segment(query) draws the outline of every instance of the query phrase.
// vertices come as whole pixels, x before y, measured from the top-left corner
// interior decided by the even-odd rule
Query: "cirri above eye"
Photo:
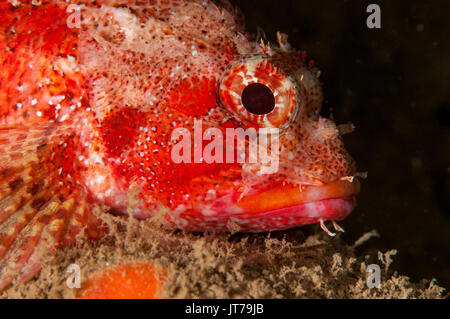
[[[225,75],[220,84],[220,97],[225,107],[234,114],[236,118],[245,123],[253,126],[266,127],[282,127],[288,124],[292,118],[296,115],[299,102],[297,88],[294,80],[272,64],[268,59],[261,56],[256,56],[235,63]]]

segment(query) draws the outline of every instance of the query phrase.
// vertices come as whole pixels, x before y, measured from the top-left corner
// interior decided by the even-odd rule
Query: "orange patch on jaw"
[[[82,288],[77,297],[83,299],[156,299],[164,283],[164,273],[156,268],[154,264],[150,262],[135,262],[111,267],[99,274],[94,275],[92,278],[88,279],[84,287]]]
[[[360,189],[360,182],[355,178],[352,182],[345,180],[341,180],[320,186],[304,186],[300,190],[300,186],[288,185],[271,189],[255,195],[245,196],[240,200],[238,201],[237,205],[249,213],[259,213],[293,206],[309,202],[319,201],[320,200],[334,198],[341,198],[358,194]]]

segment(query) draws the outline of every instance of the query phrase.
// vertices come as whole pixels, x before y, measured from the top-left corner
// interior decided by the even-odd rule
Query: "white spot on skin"
[[[216,214],[216,212],[208,208],[206,208],[202,210],[202,215],[207,216],[212,216]]]
[[[213,189],[209,189],[211,190],[208,190],[206,195],[205,200],[210,201],[208,200],[212,200],[216,198],[216,191]]]

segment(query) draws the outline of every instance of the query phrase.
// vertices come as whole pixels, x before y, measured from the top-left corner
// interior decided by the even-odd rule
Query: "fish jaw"
[[[356,204],[356,196],[361,188],[358,179],[351,180],[341,180],[320,186],[304,186],[288,185],[272,188],[265,191],[244,196],[238,192],[233,192],[207,204],[203,203],[194,204],[192,209],[181,212],[172,220],[178,228],[193,231],[206,230],[232,232],[258,232],[282,230],[315,223],[322,221],[339,221],[347,217],[353,210]]]

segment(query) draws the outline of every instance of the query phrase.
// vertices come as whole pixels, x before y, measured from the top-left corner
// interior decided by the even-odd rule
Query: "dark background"
[[[323,116],[333,115],[337,124],[350,122],[356,125],[356,131],[344,137],[347,148],[357,162],[359,171],[368,171],[368,179],[363,180],[361,193],[358,198],[358,206],[352,215],[340,224],[347,230],[343,238],[351,244],[364,232],[376,229],[382,237],[370,240],[359,252],[363,254],[366,249],[388,250],[394,248],[399,252],[392,267],[415,280],[437,278],[440,285],[450,288],[450,54],[450,6],[448,1],[353,1],[333,0],[327,1],[279,0],[232,0],[244,13],[248,30],[255,35],[258,26],[264,30],[268,40],[275,42],[277,30],[288,34],[290,43],[298,49],[305,50],[316,62],[322,72],[321,79],[324,85],[325,104],[322,112]],[[381,6],[382,29],[368,29],[366,8],[372,2]]]

